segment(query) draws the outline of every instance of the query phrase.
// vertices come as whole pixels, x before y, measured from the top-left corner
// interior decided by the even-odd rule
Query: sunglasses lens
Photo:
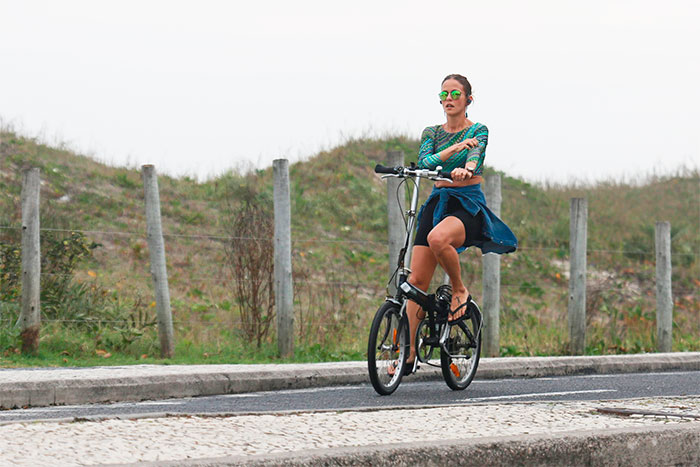
[[[439,93],[439,97],[441,101],[443,101],[447,99],[448,93],[449,92],[443,91]]]
[[[457,90],[453,90],[451,93],[451,97],[456,100],[459,99],[462,94],[461,91]]]

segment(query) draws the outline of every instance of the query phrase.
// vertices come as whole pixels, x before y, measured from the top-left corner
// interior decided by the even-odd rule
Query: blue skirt
[[[483,253],[494,253],[501,254],[514,252],[517,248],[517,238],[506,224],[487,207],[485,197],[479,184],[460,187],[448,187],[438,188],[434,187],[426,202],[419,211],[417,221],[418,226],[425,207],[434,197],[440,197],[433,214],[433,228],[446,217],[448,201],[452,197],[457,199],[468,213],[475,217],[480,211],[483,215],[483,229],[482,233],[485,240],[475,242],[474,245],[480,248]],[[466,247],[462,246],[456,249],[458,253],[464,251]]]

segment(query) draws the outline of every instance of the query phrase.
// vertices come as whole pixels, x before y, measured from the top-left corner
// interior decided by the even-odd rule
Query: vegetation
[[[61,148],[53,148],[6,130],[0,132],[0,366],[35,365],[83,365],[158,361],[155,313],[146,242],[142,186],[138,168],[111,167]],[[700,350],[700,232],[700,174],[697,169],[679,169],[677,174],[625,183],[617,181],[572,185],[534,185],[503,174],[503,217],[520,239],[519,251],[502,257],[501,355],[553,355],[566,353],[566,329],[569,198],[585,196],[588,200],[588,354],[655,351],[654,222],[668,219],[672,224],[674,323],[674,350]],[[419,142],[404,137],[379,140],[355,140],[290,166],[297,353],[294,361],[362,359],[371,316],[384,298],[388,269],[386,247],[386,185],[371,171],[375,163],[384,161],[387,150],[402,150],[412,160]],[[234,264],[235,251],[254,251],[235,243],[235,238],[250,236],[235,219],[272,212],[272,169],[244,173],[233,171],[206,182],[160,175],[159,184],[177,346],[175,363],[278,361],[269,297],[235,287],[250,276],[249,263]],[[19,355],[15,323],[19,308],[18,283],[21,167],[40,166],[42,179],[42,330],[39,356],[31,359]],[[481,262],[478,250],[462,254],[463,274],[476,298],[481,295]],[[270,244],[270,230],[255,229],[259,248]],[[262,275],[258,292],[270,286]]]

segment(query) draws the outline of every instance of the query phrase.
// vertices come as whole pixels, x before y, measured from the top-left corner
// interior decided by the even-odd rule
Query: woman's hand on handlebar
[[[455,168],[451,173],[451,177],[453,181],[463,181],[469,179],[473,176],[473,172],[468,170],[464,168]]]

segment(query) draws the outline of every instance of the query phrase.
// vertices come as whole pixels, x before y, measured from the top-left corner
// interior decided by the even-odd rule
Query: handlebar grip
[[[377,164],[374,169],[375,173],[388,174],[397,174],[399,173],[396,167],[387,167],[380,164]]]
[[[439,177],[444,178],[452,179],[451,172],[452,171],[448,171],[440,170],[438,173]]]

